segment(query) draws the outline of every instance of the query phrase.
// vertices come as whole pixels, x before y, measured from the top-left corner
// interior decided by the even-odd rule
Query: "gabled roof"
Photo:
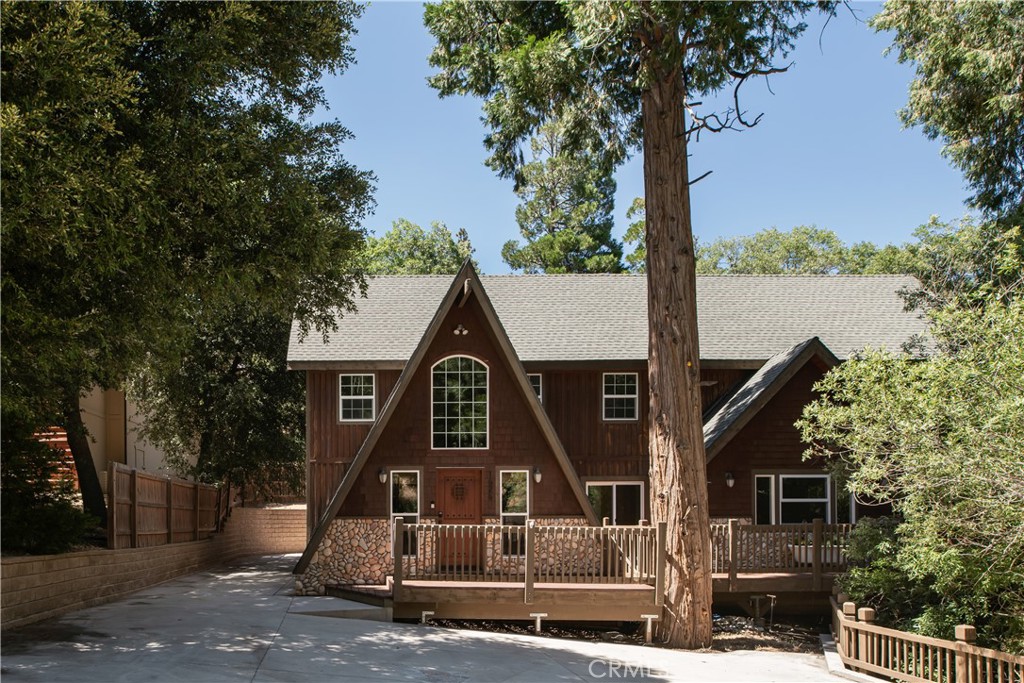
[[[439,304],[434,302],[434,315],[408,360],[395,386],[344,476],[322,517],[312,531],[305,550],[294,570],[295,574],[304,572],[330,524],[340,509],[421,364],[449,309],[464,297],[476,296],[484,315],[498,343],[498,348],[511,368],[513,379],[526,402],[588,521],[595,526],[599,523],[581,482],[529,381],[520,361],[471,262],[468,258],[448,286]]]
[[[917,313],[906,312],[897,291],[920,284],[910,276],[760,276],[697,276],[697,288],[700,352],[704,361],[743,361],[755,367],[779,351],[816,335],[842,360],[867,346],[897,351],[913,335],[925,332],[926,324]],[[545,362],[647,360],[648,349],[646,276],[595,274],[591,275],[509,275],[480,277],[519,358],[524,362]],[[408,360],[427,327],[437,303],[451,284],[450,276],[383,276],[370,279],[366,298],[355,301],[358,310],[338,319],[339,327],[324,344],[321,335],[312,334],[300,341],[297,326],[293,325],[288,354],[290,368],[330,367],[334,364],[387,363],[399,368]],[[389,331],[383,339],[379,330]]]
[[[731,395],[703,427],[706,462],[710,462],[724,447],[813,356],[818,356],[830,368],[840,363],[838,359],[816,336],[791,347],[773,356],[753,375]]]

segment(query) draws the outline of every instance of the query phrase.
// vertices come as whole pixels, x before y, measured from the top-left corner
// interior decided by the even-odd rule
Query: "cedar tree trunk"
[[[699,385],[699,350],[697,328],[695,268],[689,197],[682,74],[678,67],[658,74],[642,97],[648,291],[650,408],[650,472],[652,521],[667,523],[667,559],[664,614],[658,624],[659,638],[671,646],[692,649],[711,645],[711,607],[712,599],[709,516]]]
[[[88,434],[82,419],[79,394],[76,390],[66,396],[63,403],[64,425],[68,444],[74,460],[85,512],[96,517],[100,525],[105,527],[107,523],[107,512],[104,497],[98,475],[91,453]]]

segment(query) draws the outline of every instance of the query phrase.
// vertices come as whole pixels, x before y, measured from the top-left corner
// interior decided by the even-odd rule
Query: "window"
[[[543,403],[542,380],[542,375],[539,373],[530,373],[528,376],[529,381],[537,396],[541,403]]]
[[[638,373],[603,373],[603,415],[605,420],[636,420],[638,413],[637,407],[638,401]]]
[[[755,507],[754,524],[767,525],[775,523],[775,475],[755,475]]]
[[[432,395],[432,446],[436,449],[487,449],[488,425],[488,368],[473,358],[457,356],[442,360],[433,366]]]
[[[587,494],[598,518],[608,518],[613,525],[636,525],[643,516],[643,484],[639,482],[595,482],[587,484]]]
[[[341,421],[371,421],[375,419],[374,374],[340,374],[339,379],[339,417]]]
[[[829,475],[779,475],[779,521],[784,524],[789,523],[808,523],[818,518],[830,523],[831,515],[830,479]]]
[[[500,482],[501,524],[508,526],[525,527],[529,512],[529,472],[525,470],[500,471]],[[502,532],[502,555],[520,556],[525,554],[525,537],[523,529],[513,529]]]
[[[394,521],[401,517],[404,523],[414,524],[419,522],[419,471],[391,471],[390,476],[391,483],[390,492],[390,509],[391,527],[393,531],[395,527]],[[417,555],[417,539],[414,533],[408,532],[403,543],[403,555]]]

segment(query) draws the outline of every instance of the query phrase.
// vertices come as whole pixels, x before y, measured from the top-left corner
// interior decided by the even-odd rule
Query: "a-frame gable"
[[[752,376],[729,397],[704,426],[706,463],[710,463],[725,447],[811,358],[818,357],[829,369],[840,363],[836,357],[817,337],[813,337],[773,356]]]
[[[294,570],[298,574],[305,571],[331,523],[341,508],[395,413],[405,393],[422,364],[448,313],[453,307],[465,305],[469,298],[475,296],[500,352],[510,369],[512,378],[550,449],[588,521],[597,526],[598,521],[578,476],[548,417],[531,385],[519,359],[489,299],[471,262],[468,258],[454,278],[391,393],[344,476],[325,511],[312,531],[305,550]]]

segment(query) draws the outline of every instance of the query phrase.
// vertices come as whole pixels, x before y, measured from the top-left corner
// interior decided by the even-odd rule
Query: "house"
[[[478,276],[468,261],[456,276],[389,276],[373,278],[356,312],[344,315],[327,340],[315,334],[302,338],[294,326],[288,354],[289,368],[307,373],[307,499],[309,543],[296,568],[299,592],[318,593],[333,585],[384,584],[398,567],[391,557],[420,554],[432,538],[435,567],[466,563],[491,569],[521,553],[525,527],[545,538],[557,527],[631,527],[648,517],[647,312],[645,276],[629,275]],[[925,326],[916,315],[906,312],[897,291],[916,282],[903,276],[719,276],[698,278],[699,338],[711,521],[727,526],[728,520],[783,527],[819,519],[829,524],[847,521],[856,513],[818,463],[806,462],[794,422],[814,395],[813,385],[830,368],[866,346],[896,349]],[[478,543],[497,546],[465,550],[427,533],[427,524],[493,528]],[[419,530],[397,544],[391,532],[398,520]]]

